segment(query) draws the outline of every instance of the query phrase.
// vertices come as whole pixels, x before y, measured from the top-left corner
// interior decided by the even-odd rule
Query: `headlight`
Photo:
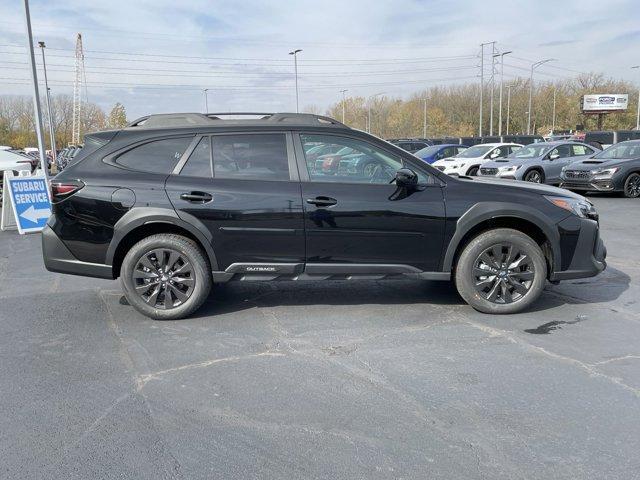
[[[511,166],[499,167],[498,170],[501,173],[505,173],[514,172],[519,169],[520,169],[522,165],[519,165],[515,166]]]
[[[600,168],[593,170],[589,172],[594,176],[594,179],[606,179],[611,178],[614,174],[620,170],[620,167],[617,167],[613,168]]]
[[[543,197],[555,205],[576,215],[583,218],[589,218],[594,220],[598,220],[598,215],[593,205],[585,199],[578,199],[566,197],[545,196]]]

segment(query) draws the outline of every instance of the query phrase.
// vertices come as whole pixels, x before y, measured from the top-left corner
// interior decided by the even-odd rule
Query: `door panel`
[[[339,144],[349,149],[349,154],[338,159],[336,168],[329,170],[305,171],[301,184],[306,235],[306,254],[307,268],[320,264],[392,264],[409,265],[424,271],[436,271],[440,260],[444,231],[444,206],[442,188],[429,179],[428,174],[420,173],[422,187],[415,191],[408,192],[389,183],[398,168],[403,166],[401,159],[364,140],[337,135],[303,134],[294,140],[300,141],[297,148],[298,165],[302,172],[310,164],[304,160],[304,152],[320,143]],[[376,162],[387,170],[367,168]],[[419,170],[417,166],[405,163],[406,166]]]
[[[282,175],[282,169],[286,167],[288,159],[265,157],[265,151],[273,155],[280,155],[262,141],[255,141],[256,134],[238,135],[219,141],[213,140],[213,156],[214,168],[196,168],[188,164],[198,161],[197,154],[210,155],[196,148],[182,168],[186,173],[214,171],[218,174],[237,178],[214,178],[210,175],[199,176],[175,173],[166,180],[166,192],[179,216],[183,213],[195,216],[208,228],[213,238],[213,248],[222,271],[234,263],[304,263],[303,212],[299,181],[290,180],[258,179],[263,174],[267,179]],[[252,152],[258,150],[255,157]]]

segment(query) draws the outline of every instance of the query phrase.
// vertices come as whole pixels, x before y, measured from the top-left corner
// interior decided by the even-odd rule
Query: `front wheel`
[[[470,241],[461,253],[456,267],[455,278],[458,290],[463,299],[476,310],[486,313],[501,314],[517,313],[525,309],[538,299],[543,290],[547,274],[546,260],[540,247],[532,238],[517,230],[503,228],[486,231]]]
[[[466,176],[477,176],[479,168],[477,167],[471,167],[467,172]]]
[[[146,238],[135,244],[127,253],[122,264],[120,274],[125,296],[131,306],[143,314],[154,319],[169,320],[185,318],[199,308],[209,295],[212,284],[211,270],[208,259],[202,251],[191,239],[175,234],[157,234]]]
[[[636,198],[640,197],[640,173],[631,173],[626,179],[624,185],[624,193],[625,197],[630,198]]]
[[[545,177],[544,179],[544,175],[541,171],[537,170],[532,170],[528,172],[527,172],[525,176],[524,177],[524,181],[535,183],[544,183]]]

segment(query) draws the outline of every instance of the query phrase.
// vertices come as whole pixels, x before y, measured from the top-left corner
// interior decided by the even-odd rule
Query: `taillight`
[[[80,181],[68,181],[64,182],[51,182],[52,200],[54,203],[62,200],[69,197],[84,187],[84,183]]]

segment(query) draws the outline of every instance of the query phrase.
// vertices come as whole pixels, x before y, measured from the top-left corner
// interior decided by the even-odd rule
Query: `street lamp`
[[[296,113],[299,113],[299,103],[298,82],[297,60],[297,54],[303,51],[301,49],[297,49],[288,53],[290,54],[288,55],[293,55],[294,59],[295,76],[295,80],[296,102]]]
[[[210,89],[206,88],[208,89],[203,89],[204,98],[205,104],[205,114],[207,114],[209,109],[208,108],[208,92]]]
[[[50,89],[48,86],[48,82],[44,49],[46,48],[45,41],[39,41],[38,44],[41,49],[46,93],[46,99],[48,114],[49,126],[50,142],[52,161],[51,169],[52,173],[57,173],[57,162],[56,164],[57,155],[52,111],[50,97]]]
[[[638,100],[637,113],[636,130],[640,130],[640,87],[639,85],[638,92]],[[640,65],[630,67],[633,69],[640,69]]]
[[[511,89],[514,85],[508,85],[507,88],[507,105],[506,110],[507,108],[506,115],[506,135],[509,135],[510,117],[510,107],[511,93]]]
[[[340,91],[342,94],[342,122],[344,125],[345,121],[345,94],[348,90],[349,89],[344,89]]]
[[[493,56],[500,56],[501,69],[501,73],[499,93],[499,116],[498,135],[501,136],[502,134],[502,109],[503,95],[504,73],[504,56],[513,52],[511,51],[507,51],[500,54]]]
[[[533,83],[533,73],[535,69],[544,64],[551,61],[556,60],[551,58],[552,59],[547,59],[536,62],[531,65],[530,75],[529,90],[528,114],[527,125],[527,135],[531,134],[530,133],[531,123],[532,103]]]
[[[384,94],[386,92],[380,92],[370,96],[368,104],[368,128],[367,132],[371,134],[371,100],[379,96]]]

